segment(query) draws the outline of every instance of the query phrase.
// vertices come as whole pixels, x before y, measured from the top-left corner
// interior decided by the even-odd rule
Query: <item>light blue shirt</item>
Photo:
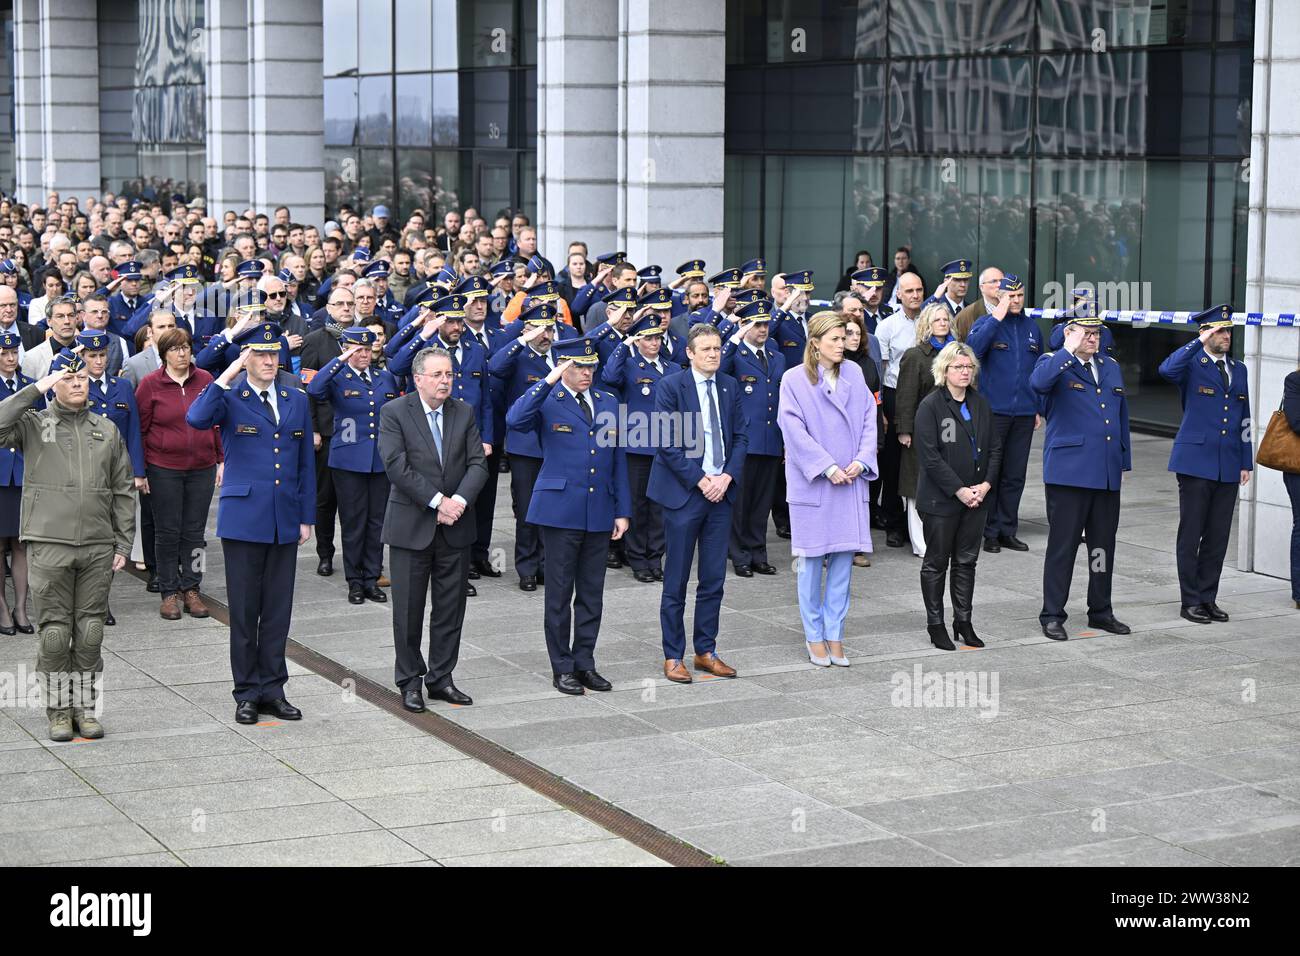
[[[425,416],[426,423],[430,420],[430,415],[432,415],[440,437],[443,435],[443,405],[434,410],[421,399],[421,403]],[[445,496],[440,492],[433,496],[429,503],[430,508],[436,510]],[[445,463],[445,441],[438,441],[437,446],[441,448],[440,455]],[[457,494],[451,496],[453,500],[467,506],[467,501],[461,496]]]
[[[719,414],[719,425],[721,429],[721,398],[719,386],[715,376],[703,376],[692,368],[692,375],[694,379],[701,411],[701,421],[703,436],[703,470],[706,475],[714,476],[722,474],[723,468],[712,465],[714,459],[713,450],[713,438],[710,427],[711,420],[710,401],[714,402]],[[718,459],[726,463],[725,444]],[[706,382],[713,382],[713,388],[707,387]]]

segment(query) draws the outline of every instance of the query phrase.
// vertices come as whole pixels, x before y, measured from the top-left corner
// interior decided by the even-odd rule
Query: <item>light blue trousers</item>
[[[798,579],[798,597],[806,642],[842,641],[844,622],[849,608],[851,575],[854,554],[850,550],[822,556],[807,556],[799,558]],[[823,556],[828,558],[827,565],[823,569]]]

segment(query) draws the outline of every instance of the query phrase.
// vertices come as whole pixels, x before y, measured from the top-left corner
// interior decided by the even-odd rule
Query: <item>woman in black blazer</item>
[[[913,428],[913,444],[918,468],[916,507],[922,518],[926,549],[920,572],[930,640],[937,648],[956,650],[944,621],[944,588],[950,559],[952,567],[953,630],[967,647],[984,647],[972,628],[971,615],[975,570],[987,516],[987,495],[997,480],[1002,452],[989,404],[972,386],[980,365],[972,349],[962,342],[948,343],[933,360],[934,389],[917,406]]]
[[[1300,474],[1283,472],[1283,480],[1291,501],[1293,522],[1290,563],[1292,594],[1296,607],[1300,609]],[[1291,429],[1300,435],[1300,370],[1289,373],[1284,381],[1283,410]]]

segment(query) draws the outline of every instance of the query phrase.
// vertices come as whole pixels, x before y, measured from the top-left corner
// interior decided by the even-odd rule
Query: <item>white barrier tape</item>
[[[1193,325],[1192,317],[1198,313],[1187,311],[1168,311],[1139,310],[1135,311],[1105,311],[1098,314],[1106,322],[1125,324]],[[1235,326],[1300,327],[1300,314],[1292,313],[1269,314],[1259,313],[1232,313],[1232,319]],[[1072,310],[1052,309],[1024,309],[1025,313],[1032,318],[1045,318],[1053,321],[1073,315]]]

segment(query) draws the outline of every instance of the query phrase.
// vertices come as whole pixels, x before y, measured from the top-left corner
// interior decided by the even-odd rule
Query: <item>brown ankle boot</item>
[[[171,593],[163,596],[160,608],[160,615],[163,619],[170,620],[181,620],[181,616],[180,596],[176,593]]]
[[[198,618],[205,618],[209,616],[209,610],[200,598],[198,588],[183,591],[183,598],[185,611],[193,617]]]

